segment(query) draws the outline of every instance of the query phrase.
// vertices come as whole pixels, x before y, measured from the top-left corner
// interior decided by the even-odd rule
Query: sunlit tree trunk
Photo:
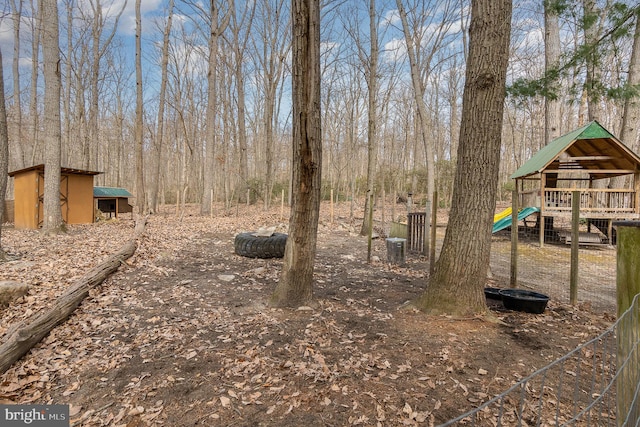
[[[215,0],[211,0],[209,12],[210,22],[210,30],[208,42],[208,68],[207,81],[208,85],[206,115],[206,133],[205,137],[206,143],[206,153],[205,157],[203,191],[201,209],[201,214],[211,214],[212,195],[215,184],[215,160],[218,105],[217,84],[218,46],[219,38],[227,26],[229,22],[231,14],[230,10],[235,7],[233,1],[230,2],[229,11],[219,23],[219,9]]]
[[[120,17],[127,3],[123,3],[118,14],[113,20],[113,25],[108,35],[104,36],[107,20],[103,13],[102,0],[90,0],[90,5],[93,13],[91,29],[92,42],[91,65],[89,115],[85,161],[84,167],[89,170],[96,170],[98,167],[98,149],[100,141],[99,125],[98,125],[100,89],[99,84],[101,77],[101,61],[105,54],[115,35]]]
[[[20,90],[20,66],[19,62],[20,58],[20,27],[22,11],[22,0],[18,0],[17,5],[15,0],[11,0],[11,13],[13,24],[13,59],[12,63],[13,79],[13,105],[16,124],[16,140],[14,144],[15,150],[15,157],[18,169],[25,168],[25,158],[22,143],[22,108]]]
[[[157,128],[155,142],[154,160],[153,164],[154,170],[154,179],[151,180],[151,186],[149,194],[149,207],[151,212],[157,212],[158,208],[158,203],[159,183],[161,179],[161,168],[164,133],[165,100],[166,96],[168,72],[169,39],[171,32],[174,4],[174,0],[169,0],[167,20],[163,35],[163,39],[161,63],[161,81],[158,104],[157,123]]]
[[[138,213],[143,214],[146,208],[143,156],[143,98],[141,56],[141,34],[142,30],[141,13],[141,0],[136,0],[135,6],[136,22],[135,50],[136,72],[136,107],[135,130],[135,164],[136,186],[136,202]]]
[[[43,231],[47,233],[57,233],[64,230],[64,225],[61,208],[60,191],[61,167],[61,123],[60,112],[61,90],[61,78],[59,44],[58,9],[56,0],[42,0],[42,15],[48,17],[47,25],[43,29],[43,62],[45,87],[44,100],[44,138],[45,156],[43,217]]]
[[[293,138],[292,203],[289,226],[289,232],[280,279],[271,298],[271,305],[295,307],[307,304],[311,301],[313,294],[313,276],[320,203],[322,162],[320,72],[320,7],[319,0],[292,0],[292,70]]]
[[[248,184],[248,163],[247,140],[246,117],[245,77],[244,62],[244,57],[252,26],[256,8],[256,2],[248,2],[245,6],[244,13],[240,21],[238,21],[235,8],[232,11],[232,24],[234,59],[234,70],[236,82],[237,100],[237,118],[239,173],[240,182],[236,191],[241,191],[239,197],[242,201],[245,196],[244,190]],[[244,29],[244,36],[240,31]]]
[[[474,0],[472,4],[472,14],[469,32],[469,53],[463,98],[462,116],[458,155],[458,165],[455,177],[450,217],[440,256],[424,293],[413,303],[426,312],[466,315],[486,312],[486,304],[483,290],[490,261],[491,235],[499,169],[506,73],[509,51],[511,12],[511,0]]]
[[[37,152],[40,138],[39,131],[38,97],[39,53],[42,30],[42,21],[43,9],[42,0],[31,0],[32,13],[35,18],[31,24],[33,33],[31,58],[32,64],[30,88],[29,108],[30,130],[27,140],[22,142],[25,154],[26,160],[32,166],[38,157]],[[37,2],[37,6],[32,3]]]

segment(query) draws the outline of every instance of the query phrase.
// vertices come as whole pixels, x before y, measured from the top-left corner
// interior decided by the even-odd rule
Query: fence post
[[[638,361],[638,346],[637,339],[640,333],[637,315],[637,309],[629,313],[628,319],[621,319],[622,314],[626,312],[633,303],[634,298],[640,291],[640,264],[637,260],[640,256],[640,221],[618,221],[613,224],[617,227],[617,307],[619,322],[617,334],[617,364],[618,374],[616,386],[617,402],[617,417],[618,425],[636,425],[640,418],[635,394],[637,385],[640,380],[640,367]]]
[[[578,282],[579,246],[579,233],[580,191],[573,191],[571,199],[572,211],[571,238],[571,251],[570,282],[570,303],[573,305],[577,304]]]

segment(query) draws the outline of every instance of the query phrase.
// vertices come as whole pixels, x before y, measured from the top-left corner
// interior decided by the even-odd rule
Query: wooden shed
[[[119,213],[133,213],[133,207],[129,203],[129,197],[134,197],[130,192],[123,188],[111,187],[94,187],[93,194],[96,204],[97,209],[106,215],[108,212],[110,219],[112,215],[117,219]]]
[[[14,178],[14,223],[16,228],[25,229],[36,229],[42,226],[44,217],[43,208],[44,186],[44,165],[41,164],[9,173],[9,176]],[[67,168],[61,168],[60,197],[63,221],[68,224],[94,223],[93,179],[98,172]]]
[[[553,218],[570,218],[574,204],[578,202],[580,216],[596,226],[608,237],[610,242],[614,242],[612,225],[614,220],[640,219],[640,157],[626,146],[596,121],[592,122],[554,140],[540,150],[510,177],[516,181],[520,207],[536,207],[540,209],[539,218],[539,230],[546,230],[545,218],[553,225]],[[595,185],[595,181],[626,175],[629,185],[624,188],[611,188],[607,186]],[[573,193],[579,191],[579,200],[573,200]],[[540,233],[540,244],[544,242],[544,233]]]

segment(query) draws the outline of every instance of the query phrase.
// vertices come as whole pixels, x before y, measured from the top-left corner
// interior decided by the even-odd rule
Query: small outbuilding
[[[44,174],[45,166],[42,164],[10,172],[9,176],[14,178],[14,224],[17,229],[36,229],[42,226],[44,215],[43,210],[44,188]],[[60,190],[60,198],[63,220],[68,224],[94,223],[94,209],[93,188],[94,176],[102,172],[89,171],[62,167],[61,171]]]
[[[116,219],[120,213],[133,213],[133,208],[128,199],[133,196],[130,192],[123,188],[111,187],[94,187],[93,192],[93,196],[96,202],[96,206],[98,210],[105,214],[109,214],[110,219],[113,215]]]

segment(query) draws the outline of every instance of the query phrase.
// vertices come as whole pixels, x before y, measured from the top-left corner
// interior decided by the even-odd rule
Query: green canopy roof
[[[582,170],[587,172],[591,171],[594,179],[631,173],[640,166],[640,158],[595,120],[586,125],[564,135],[552,141],[535,154],[532,158],[511,175],[512,179],[523,178],[550,170],[557,172],[561,170],[571,171]],[[563,159],[559,159],[563,153],[568,153]]]
[[[124,198],[133,197],[133,195],[124,188],[108,187],[94,187],[93,194],[95,198]]]

